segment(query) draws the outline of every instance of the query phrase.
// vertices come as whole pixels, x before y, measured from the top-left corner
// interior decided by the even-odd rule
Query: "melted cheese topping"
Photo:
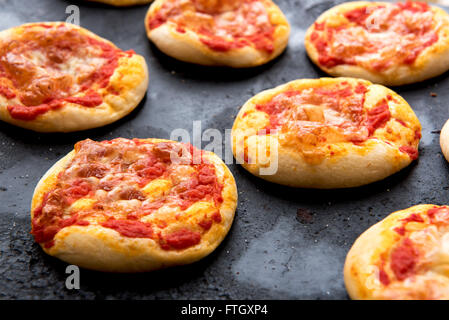
[[[126,53],[107,42],[86,35],[74,27],[62,23],[60,24],[36,24],[24,26],[22,32],[16,31],[11,39],[0,43],[0,85],[3,89],[0,94],[8,99],[17,98],[10,102],[8,109],[12,117],[21,120],[33,120],[39,115],[53,109],[61,108],[64,102],[76,103],[86,107],[94,107],[102,104],[102,95],[97,93],[108,86],[109,80],[118,65],[118,59]]]
[[[409,154],[412,159],[418,158],[418,152],[415,146],[421,136],[419,128],[407,128],[408,124],[403,121],[395,119],[392,113],[393,107],[389,106],[396,103],[395,98],[388,96],[373,103],[371,91],[362,83],[356,83],[342,82],[342,83],[298,90],[292,89],[276,95],[268,102],[256,105],[254,110],[248,112],[243,116],[250,118],[254,113],[263,112],[266,116],[269,123],[266,127],[259,131],[259,135],[267,135],[276,136],[282,146],[289,146],[302,153],[306,161],[313,163],[319,163],[326,158],[327,154],[334,155],[342,151],[336,145],[340,143],[352,143],[359,145],[370,139],[379,139],[389,144],[395,145],[403,152]],[[370,106],[365,102],[370,99]]]
[[[376,274],[378,281],[384,286],[375,295],[383,299],[449,299],[449,207],[435,207],[426,212],[420,213],[414,213],[396,223],[391,230],[396,233],[397,237],[393,246],[386,251],[381,253],[381,257],[377,264],[378,270]]]
[[[75,224],[85,225],[94,224],[113,229],[126,237],[151,238],[158,242],[164,250],[183,249],[198,244],[201,239],[201,235],[211,228],[212,224],[222,222],[219,209],[222,202],[222,178],[217,173],[214,166],[202,157],[200,163],[196,164],[192,155],[201,151],[183,144],[172,142],[149,143],[136,140],[117,139],[112,141],[98,142],[87,140],[77,143],[75,147],[76,154],[70,164],[60,173],[53,189],[46,193],[41,204],[34,212],[33,233],[37,242],[44,243],[48,247],[53,246],[53,238],[60,229]]]
[[[314,44],[319,54],[319,64],[325,67],[330,68],[343,64],[361,66],[373,72],[380,72],[399,65],[412,65],[423,50],[438,41],[438,34],[440,26],[434,19],[434,13],[426,3],[412,2],[403,3],[391,4],[386,3],[381,5],[376,4],[365,6],[349,11],[315,24],[314,31],[311,35],[311,40]]]
[[[220,0],[176,0],[172,1],[165,1],[161,8],[148,21],[150,29],[154,29],[165,23],[169,22],[176,25],[176,30],[181,33],[191,30],[199,34],[201,41],[211,49],[217,51],[226,51],[237,48],[241,48],[248,45],[253,45],[258,49],[270,53],[274,50],[273,43],[273,33],[275,25],[271,24],[269,16],[266,9],[264,0]]]

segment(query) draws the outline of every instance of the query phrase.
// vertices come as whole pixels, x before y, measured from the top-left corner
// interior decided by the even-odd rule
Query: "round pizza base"
[[[275,4],[270,1],[270,6],[266,9],[272,23],[277,25],[274,31],[274,50],[270,55],[251,46],[248,46],[223,52],[214,51],[200,41],[197,33],[191,30],[187,29],[185,33],[180,33],[176,31],[177,27],[174,23],[168,22],[150,31],[148,22],[150,18],[163,4],[167,0],[156,0],[150,7],[146,15],[145,22],[145,26],[148,38],[164,53],[178,60],[191,63],[208,66],[226,66],[236,68],[243,68],[259,66],[268,62],[279,56],[285,49],[288,43],[290,31],[290,26],[283,13]]]
[[[446,24],[439,33],[439,38],[437,42],[423,50],[414,63],[410,66],[403,65],[392,67],[381,73],[371,71],[359,66],[349,65],[338,65],[332,68],[327,68],[318,63],[319,56],[318,52],[311,40],[311,35],[314,29],[314,24],[307,30],[305,38],[305,46],[309,57],[315,65],[328,74],[337,77],[350,77],[366,79],[372,82],[389,86],[399,86],[423,81],[435,77],[444,73],[449,70],[449,15],[443,10],[437,7],[431,6],[433,12],[435,12],[435,18],[445,21]],[[386,2],[375,2],[358,1],[354,2],[349,2],[338,5],[321,14],[316,21],[319,23],[325,20],[336,20],[335,17],[344,12],[368,5],[375,6]]]
[[[333,157],[327,156],[320,164],[309,164],[295,147],[286,147],[280,144],[276,135],[258,135],[257,133],[269,123],[268,119],[262,115],[246,120],[244,115],[250,110],[254,110],[256,105],[265,103],[271,100],[274,96],[291,89],[311,88],[341,82],[360,82],[366,85],[372,92],[370,99],[376,101],[383,97],[390,95],[399,102],[394,104],[394,110],[390,107],[392,114],[407,121],[420,130],[421,126],[415,114],[406,101],[395,92],[383,86],[373,84],[364,80],[348,78],[323,78],[319,79],[306,79],[293,81],[275,88],[261,92],[245,103],[239,112],[234,123],[232,131],[233,154],[241,165],[252,174],[270,182],[293,187],[324,189],[344,188],[357,187],[381,180],[399,171],[409,165],[413,161],[407,154],[400,152],[398,147],[377,139],[370,139],[357,146],[350,142],[342,142],[337,145],[344,150],[343,155]],[[245,136],[249,137],[248,142],[249,153],[257,154],[258,145],[267,145],[278,146],[278,170],[273,174],[261,174],[262,170],[267,168],[267,161],[255,161],[255,163],[247,163],[237,151]]]
[[[425,273],[421,275],[422,279],[410,280],[406,279],[401,283],[395,284],[396,294],[386,293],[389,288],[382,285],[379,280],[378,269],[376,262],[380,259],[380,255],[398,242],[398,235],[393,229],[401,225],[402,220],[413,214],[418,214],[423,213],[438,206],[425,204],[411,207],[407,209],[398,211],[393,213],[367,230],[357,239],[347,255],[344,267],[344,279],[347,290],[350,297],[357,300],[390,299],[404,300],[405,299],[417,299],[417,296],[424,298],[436,295],[446,300],[449,299],[449,290],[447,290],[449,283],[449,278],[443,274],[433,273]],[[427,281],[434,282],[435,287],[430,290],[421,284]],[[390,263],[390,258],[386,258],[385,264]],[[444,285],[438,289],[435,289],[442,284]]]
[[[229,169],[218,156],[211,152],[206,152],[203,156],[213,164],[217,173],[223,178],[223,202],[220,208],[220,213],[222,217],[222,223],[214,223],[209,231],[203,235],[199,244],[182,250],[163,250],[155,240],[144,238],[130,238],[122,236],[115,230],[98,225],[78,226],[71,226],[61,229],[54,238],[55,244],[50,248],[46,248],[41,244],[42,249],[48,254],[69,263],[88,269],[106,272],[115,272],[126,273],[151,271],[173,266],[189,264],[199,260],[213,252],[223,240],[231,228],[237,205],[237,187],[233,176]],[[40,180],[34,191],[31,207],[31,219],[33,219],[34,210],[39,206],[46,192],[50,191],[56,182],[58,175],[68,165],[75,155],[74,149],[50,168]],[[164,142],[171,142],[170,140],[156,139],[140,139],[140,140],[153,143]]]
[[[126,116],[136,108],[145,95],[148,87],[148,70],[144,57],[134,54],[130,57],[121,57],[116,68],[109,81],[109,86],[122,88],[118,94],[109,93],[103,88],[104,93],[102,94],[103,100],[102,104],[91,108],[72,103],[65,102],[62,108],[51,110],[43,114],[39,115],[36,119],[27,121],[16,119],[12,117],[7,109],[7,105],[17,104],[17,100],[13,99],[9,100],[0,95],[0,119],[14,125],[39,132],[68,132],[79,131],[104,126],[114,122]],[[82,34],[110,44],[115,47],[114,44],[83,28],[70,24],[58,22],[42,22],[45,24],[57,26],[63,24],[73,29]],[[38,24],[27,24],[0,32],[0,41],[12,38],[15,33],[35,25],[39,28]]]

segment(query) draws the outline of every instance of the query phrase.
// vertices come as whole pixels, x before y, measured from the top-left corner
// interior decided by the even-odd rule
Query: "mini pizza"
[[[66,132],[82,130],[101,126],[114,122],[131,112],[143,98],[148,86],[148,72],[144,58],[133,51],[122,51],[110,42],[84,29],[74,25],[60,22],[47,22],[27,24],[0,32],[0,119],[21,127],[42,132]]]
[[[126,139],[121,138],[110,141],[96,142],[85,140],[77,143],[74,150],[54,165],[41,180],[35,189],[31,209],[32,233],[45,252],[71,264],[90,269],[109,272],[141,272],[194,262],[211,253],[222,241],[231,227],[237,202],[237,193],[234,178],[224,163],[213,153],[199,150],[189,145],[167,140],[153,139]]]
[[[442,131],[441,129],[440,140],[440,146],[443,154],[447,161],[449,161],[449,120],[448,120],[443,127]]]
[[[344,280],[351,299],[413,300],[449,299],[449,206],[419,205],[393,213],[363,233],[356,241],[347,256],[344,269]]]
[[[233,152],[238,162],[251,173],[269,181],[294,187],[311,188],[345,188],[359,186],[383,179],[407,166],[418,157],[418,147],[421,136],[421,126],[413,111],[404,99],[388,88],[362,80],[351,78],[324,78],[309,80],[297,80],[258,94],[249,100],[241,109],[233,125],[232,134]]]
[[[449,15],[440,8],[430,6],[426,3],[422,2],[389,3],[385,2],[349,2],[337,6],[323,13],[309,29],[306,35],[305,43],[308,54],[312,61],[324,71],[334,76],[348,76],[366,79],[376,83],[387,85],[402,85],[422,81],[441,74],[449,69]]]
[[[90,0],[88,1],[99,2],[115,6],[127,6],[138,5],[147,4],[153,1],[154,0]]]
[[[279,8],[270,0],[156,0],[151,6],[147,14],[145,22],[148,37],[161,51],[170,56],[182,61],[204,65],[239,67],[252,67],[266,63],[280,55],[287,46],[290,29],[288,22]]]

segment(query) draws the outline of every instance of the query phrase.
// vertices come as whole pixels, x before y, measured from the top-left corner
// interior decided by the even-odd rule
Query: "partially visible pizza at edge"
[[[280,55],[287,46],[290,31],[290,27],[281,10],[270,0],[157,0],[150,6],[145,21],[145,25],[148,37],[160,50],[170,56],[182,61],[204,65],[239,67],[252,67],[266,63]]]
[[[344,269],[345,284],[351,299],[372,300],[449,300],[448,248],[449,238],[449,206],[427,205],[419,205],[393,213],[364,232],[356,241],[347,256]]]
[[[308,54],[312,61],[324,71],[334,76],[344,76],[362,78],[378,83],[388,85],[402,85],[421,81],[440,75],[449,69],[449,15],[443,10],[437,7],[431,6],[424,2],[400,2],[396,3],[359,1],[361,2],[348,2],[334,7],[322,14],[309,29],[306,34],[305,44]]]

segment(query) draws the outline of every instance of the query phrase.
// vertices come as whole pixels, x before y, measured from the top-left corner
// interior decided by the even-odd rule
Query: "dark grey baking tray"
[[[16,128],[0,121],[0,298],[65,299],[346,299],[342,270],[346,253],[358,235],[391,212],[421,203],[448,204],[449,168],[439,149],[439,131],[449,115],[449,81],[447,74],[427,82],[395,89],[412,105],[424,128],[419,161],[388,179],[365,187],[348,190],[320,191],[293,189],[270,184],[254,177],[237,165],[230,165],[239,188],[239,203],[234,224],[227,238],[213,254],[193,265],[150,273],[130,275],[106,274],[85,270],[81,270],[81,289],[70,291],[65,288],[66,264],[43,253],[30,234],[29,206],[34,187],[40,178],[53,163],[72,149],[74,143],[85,138],[101,140],[119,137],[148,137],[169,138],[171,130],[182,128],[192,131],[192,121],[202,120],[202,128],[230,129],[241,104],[259,91],[299,78],[314,78],[323,76],[306,57],[303,42],[305,29],[324,11],[339,1],[291,0],[276,1],[286,14],[293,28],[288,49],[282,56],[265,66],[246,70],[233,70],[201,67],[178,62],[159,52],[146,38],[143,21],[148,6],[119,9],[81,1],[45,0],[1,0],[0,5],[0,30],[28,22],[66,20],[65,8],[72,3],[78,5],[81,12],[81,25],[114,42],[123,49],[133,49],[145,57],[149,65],[150,83],[147,96],[132,114],[114,124],[102,128],[71,134],[40,134]]]

